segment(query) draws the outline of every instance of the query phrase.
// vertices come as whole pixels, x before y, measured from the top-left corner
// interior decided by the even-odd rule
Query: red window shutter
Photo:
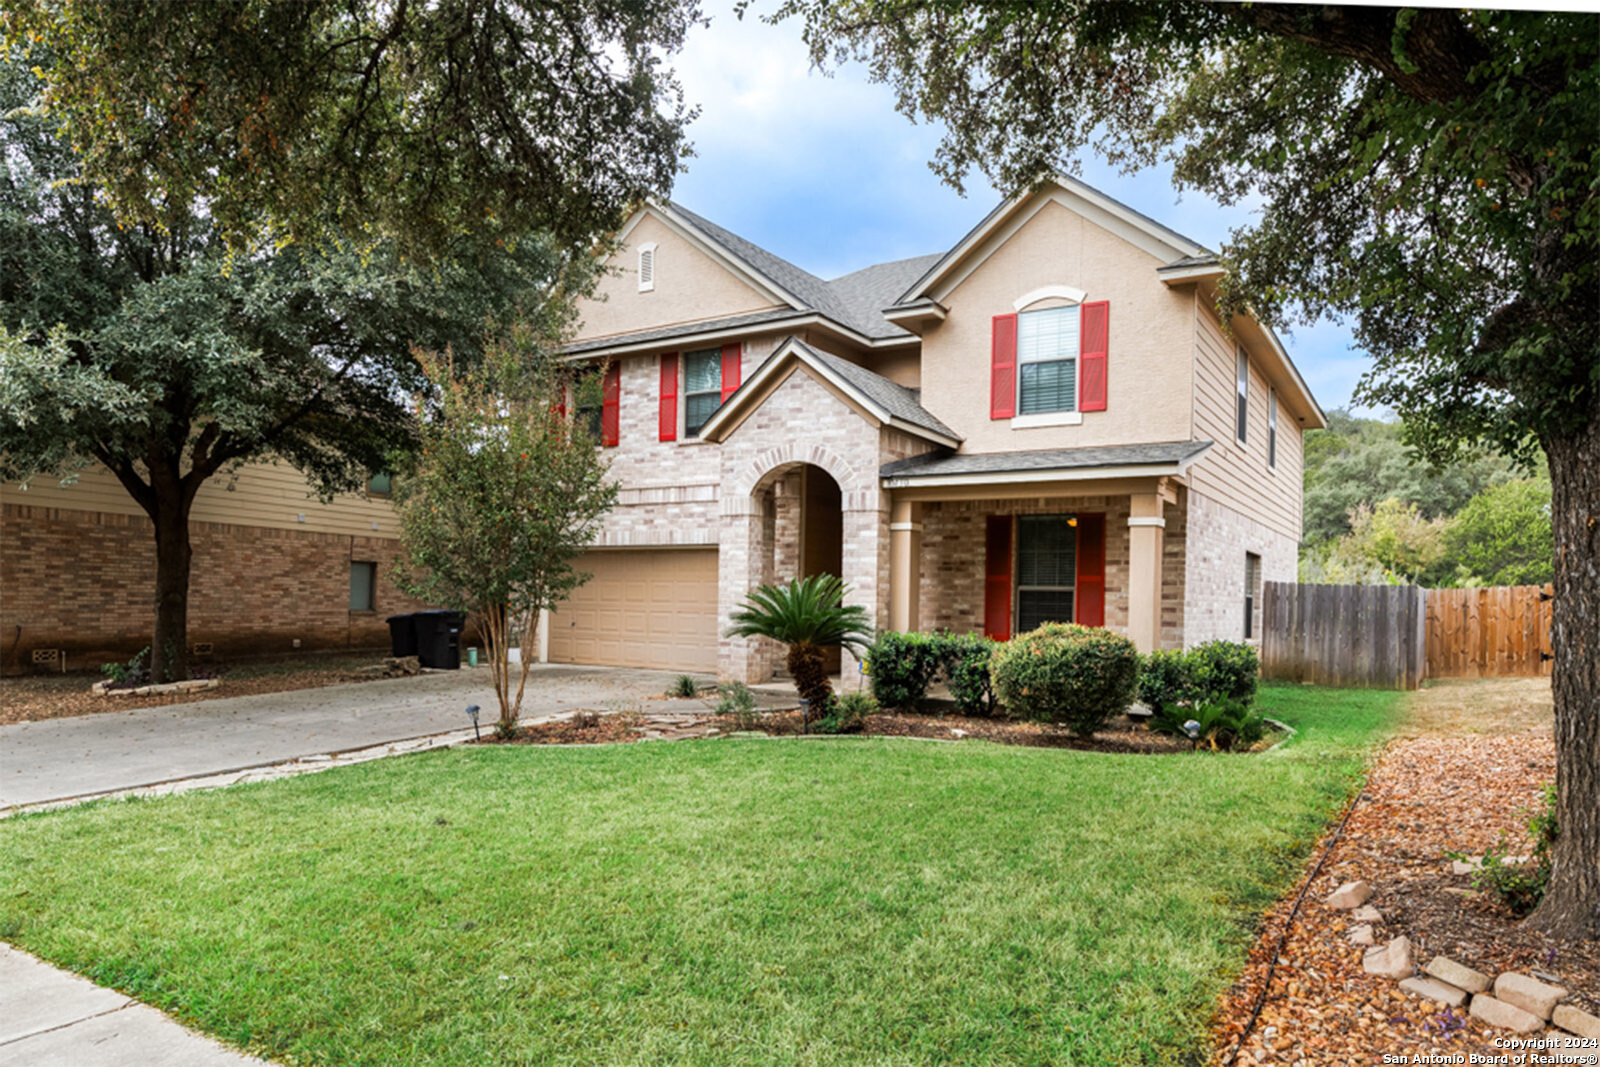
[[[1105,411],[1107,406],[1107,366],[1109,303],[1103,301],[1082,304],[1080,330],[1079,411]]]
[[[1079,514],[1077,529],[1076,574],[1076,621],[1083,626],[1104,627],[1105,573],[1105,514]]]
[[[984,632],[988,637],[998,640],[1009,640],[1011,627],[1012,517],[1008,515],[992,515],[987,517],[986,530],[984,621]]]
[[[603,391],[601,425],[601,445],[606,446],[615,446],[619,444],[620,412],[620,363],[612,362],[606,369],[603,380]]]
[[[721,349],[721,388],[720,398],[723,403],[738,389],[741,383],[741,363],[742,345],[738,343],[724,344]]]
[[[677,394],[678,386],[678,358],[676,353],[662,354],[660,361],[659,418],[659,441],[672,441],[676,439]]]
[[[994,316],[992,328],[991,379],[991,419],[1010,419],[1015,415],[1017,347],[1017,314]]]

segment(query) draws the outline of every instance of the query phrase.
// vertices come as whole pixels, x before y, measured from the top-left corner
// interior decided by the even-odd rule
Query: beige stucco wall
[[[769,309],[781,305],[730,271],[647,210],[628,236],[624,247],[607,260],[609,271],[599,284],[594,298],[581,301],[577,308],[581,324],[576,339],[584,340]],[[655,285],[652,291],[638,291],[637,248],[655,241]]]
[[[222,474],[207,481],[198,491],[191,516],[192,521],[367,537],[398,538],[398,521],[387,499],[370,497],[363,493],[341,493],[324,505],[297,470],[286,463],[262,462],[244,465],[232,479]],[[74,483],[62,485],[57,477],[36,477],[26,489],[16,482],[0,484],[0,502],[24,506],[55,508],[129,516],[144,516],[144,512],[109,471],[99,465],[81,472]]]
[[[964,452],[1014,451],[1188,439],[1191,422],[1190,386],[1193,331],[1190,295],[1167,288],[1155,274],[1161,261],[1057,202],[1050,201],[943,298],[949,317],[923,334],[922,401],[926,408],[965,438]],[[1013,301],[1046,285],[1063,285],[1085,291],[1087,301],[1109,300],[1108,410],[1083,414],[1082,425],[1014,429],[1010,421],[989,419],[992,316],[1014,312]]]
[[[1302,430],[1280,395],[1276,465],[1268,466],[1268,383],[1257,360],[1252,356],[1249,375],[1246,443],[1237,442],[1235,421],[1236,371],[1234,339],[1226,336],[1214,312],[1198,297],[1195,301],[1195,346],[1194,437],[1215,442],[1190,468],[1189,481],[1194,490],[1242,514],[1248,515],[1296,543],[1302,533]]]

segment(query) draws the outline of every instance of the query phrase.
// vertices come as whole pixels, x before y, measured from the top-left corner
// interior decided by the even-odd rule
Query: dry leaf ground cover
[[[1556,943],[1526,928],[1487,897],[1473,894],[1471,876],[1450,874],[1447,850],[1477,855],[1505,840],[1513,854],[1530,851],[1525,822],[1555,772],[1548,679],[1493,679],[1437,682],[1411,696],[1404,726],[1378,758],[1367,786],[1330,849],[1280,952],[1278,944],[1294,893],[1271,912],[1245,972],[1221,1006],[1216,1036],[1219,1060],[1231,1053],[1259,995],[1274,953],[1279,959],[1260,1018],[1238,1055],[1237,1063],[1378,1064],[1383,1056],[1501,1054],[1492,1041],[1508,1034],[1398,991],[1396,983],[1364,974],[1360,950],[1344,937],[1353,919],[1322,904],[1322,899],[1345,880],[1366,879],[1377,890],[1371,903],[1385,915],[1375,932],[1380,942],[1401,933],[1413,940],[1419,964],[1440,953],[1492,976],[1507,970],[1540,970],[1559,977],[1585,1011],[1600,1011],[1600,948],[1591,942]]]
[[[100,696],[92,694],[89,687],[105,678],[102,674],[77,671],[58,675],[27,675],[0,679],[0,725],[69,717],[267,693],[280,692],[379,679],[384,675],[362,670],[383,660],[382,650],[352,653],[316,654],[243,661],[230,664],[198,665],[198,669],[221,678],[223,684],[214,689],[145,696]]]

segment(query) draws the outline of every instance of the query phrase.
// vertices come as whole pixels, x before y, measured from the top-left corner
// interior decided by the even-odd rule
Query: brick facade
[[[1295,581],[1297,570],[1298,542],[1191,489],[1187,494],[1187,541],[1184,607],[1186,641],[1190,646],[1217,639],[1244,640],[1244,587],[1247,552],[1260,555],[1262,581]],[[1260,635],[1260,595],[1257,589],[1255,622],[1252,643],[1258,643]]]
[[[422,607],[394,589],[389,578],[399,547],[397,540],[194,521],[190,530],[193,550],[189,607],[190,643],[212,642],[218,656],[289,651],[297,637],[303,649],[384,648],[390,642],[385,616]],[[9,504],[0,509],[0,624],[5,642],[2,666],[8,673],[28,669],[33,648],[64,648],[71,670],[126,657],[148,645],[154,610],[155,551],[152,525],[146,517]],[[374,612],[354,612],[349,609],[351,562],[376,562],[378,578]]]

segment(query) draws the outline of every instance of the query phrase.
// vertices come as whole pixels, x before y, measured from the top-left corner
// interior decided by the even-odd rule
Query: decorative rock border
[[[98,696],[139,696],[205,690],[218,687],[221,682],[219,678],[210,678],[149,685],[126,689],[111,688],[112,684],[109,680],[95,683],[91,688],[91,693]]]
[[[1400,989],[1408,994],[1432,1000],[1453,1009],[1465,1007],[1471,1016],[1498,1028],[1528,1035],[1553,1026],[1553,1036],[1570,1048],[1600,1040],[1600,1018],[1562,1002],[1570,993],[1566,987],[1517,972],[1505,972],[1494,978],[1444,956],[1434,956],[1418,975],[1410,940],[1401,934],[1382,945],[1369,948],[1363,954],[1363,970],[1368,974],[1397,981]],[[1366,881],[1347,882],[1325,898],[1325,904],[1361,921],[1347,930],[1347,938],[1355,945],[1374,945],[1373,923],[1383,921],[1381,912],[1367,904],[1374,892]]]

